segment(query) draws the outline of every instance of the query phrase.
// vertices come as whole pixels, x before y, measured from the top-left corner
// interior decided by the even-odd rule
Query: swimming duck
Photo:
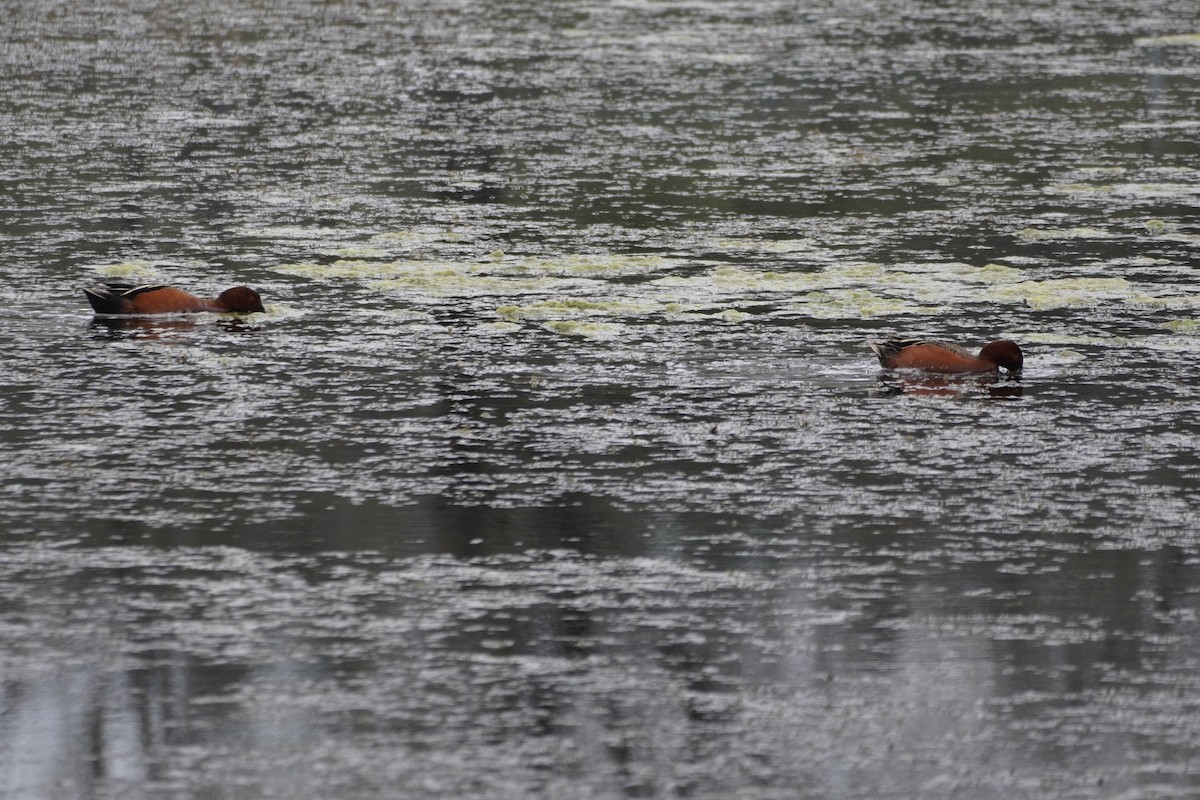
[[[998,340],[987,343],[976,356],[963,347],[953,344],[916,338],[893,337],[880,340],[871,340],[867,343],[877,355],[883,367],[889,369],[913,369],[939,373],[980,373],[995,372],[1002,368],[1014,373],[1019,372],[1023,365],[1023,355],[1019,346],[1011,340]]]
[[[164,285],[136,285],[121,283],[103,283],[82,289],[95,312],[101,314],[143,315],[156,314],[213,312],[236,313],[265,312],[259,293],[245,286],[228,289],[212,300],[201,298],[179,289]]]

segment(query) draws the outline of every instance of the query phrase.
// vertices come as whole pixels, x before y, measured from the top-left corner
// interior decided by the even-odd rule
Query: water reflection
[[[27,680],[7,681],[0,728],[4,744],[0,746],[0,770],[5,778],[0,783],[6,796],[85,798],[111,793],[134,798],[145,796],[146,782],[150,778],[147,747],[150,741],[142,698],[135,695],[123,673],[103,674],[82,665],[48,664]]]
[[[535,794],[584,787],[590,795],[631,791],[656,795],[684,785],[719,793],[757,782],[882,797],[910,797],[930,779],[925,762],[897,765],[882,755],[903,750],[963,779],[982,763],[1059,792],[1083,769],[1110,789],[1139,786],[1135,765],[1151,745],[1109,714],[1113,704],[1145,725],[1174,725],[1151,696],[1156,685],[1192,686],[1191,619],[1198,607],[1193,570],[1174,553],[1133,565],[1120,553],[1064,546],[1050,556],[1034,534],[998,552],[996,542],[972,542],[957,558],[899,559],[895,550],[855,551],[832,539],[798,550],[751,531],[737,539],[742,553],[780,548],[766,574],[699,551],[697,560],[584,556],[544,551],[471,558],[335,554],[290,558],[229,548],[102,548],[80,556],[44,549],[35,566],[53,581],[22,586],[23,647],[6,655],[0,765],[13,796],[169,796],[183,787],[213,791],[236,784],[253,796],[281,790],[363,797],[384,787],[424,796],[490,796],[497,784]],[[23,571],[7,561],[0,569],[4,589],[20,587]],[[1129,635],[1149,623],[1157,628],[1157,644],[1137,646]],[[1056,711],[1064,700],[1074,709],[1066,721]],[[46,627],[56,613],[69,623]]]
[[[250,322],[241,317],[225,316],[205,315],[116,316],[96,315],[89,323],[99,338],[123,339],[128,338],[143,338],[147,339],[168,338],[212,327],[231,333],[254,333],[262,330],[264,326],[262,322]]]
[[[976,375],[958,376],[926,374],[922,375],[906,374],[902,371],[885,371],[879,376],[871,394],[875,396],[894,396],[898,395],[954,397],[973,396],[984,396],[990,398],[1019,398],[1023,396],[1024,387],[1019,376],[1001,375]]]

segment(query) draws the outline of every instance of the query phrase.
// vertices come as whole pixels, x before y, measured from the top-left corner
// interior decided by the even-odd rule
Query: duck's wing
[[[147,292],[168,288],[165,284],[148,284],[142,285],[122,284],[108,284],[108,286],[120,289],[120,296],[127,299],[131,299],[137,295]]]
[[[923,343],[943,349],[966,358],[976,358],[976,353],[963,346],[955,343],[938,340],[924,340]]]
[[[940,348],[966,358],[975,358],[975,354],[960,345],[954,343],[917,337],[907,337],[891,336],[880,340],[869,340],[868,344],[875,353],[880,357],[881,363],[887,359],[895,357],[904,349],[916,346],[930,346]]]
[[[138,285],[126,283],[113,282],[97,284],[82,289],[96,313],[107,314],[115,314],[122,313],[122,303],[142,293],[162,289],[166,285]]]
[[[877,355],[882,363],[896,356],[905,348],[923,344],[934,344],[928,340],[914,337],[889,336],[883,339],[869,340],[868,345]]]

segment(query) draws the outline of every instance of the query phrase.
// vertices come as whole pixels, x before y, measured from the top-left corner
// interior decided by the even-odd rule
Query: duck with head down
[[[987,343],[977,354],[955,344],[915,338],[889,337],[881,340],[872,340],[867,343],[878,357],[882,366],[887,369],[911,369],[934,373],[993,373],[1003,369],[1014,374],[1020,372],[1023,367],[1023,354],[1020,347],[1012,340],[998,340]]]
[[[82,289],[97,314],[140,315],[213,312],[220,313],[248,313],[265,311],[260,295],[250,287],[241,286],[228,289],[215,298],[210,300],[193,295],[185,291],[165,285],[136,285],[119,283],[105,283]]]

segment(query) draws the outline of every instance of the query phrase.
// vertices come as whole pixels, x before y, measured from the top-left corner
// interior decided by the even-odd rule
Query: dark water
[[[1008,2],[246,2],[0,3],[0,225],[4,367],[0,375],[0,797],[23,798],[1188,798],[1200,793],[1200,400],[1200,335],[1194,277],[1200,233],[1200,8],[1191,0]],[[1021,341],[1028,366],[1020,379],[915,380],[881,374],[864,340],[888,332]],[[165,281],[205,294],[244,282],[263,292],[265,315],[94,321],[78,287],[102,279]]]

